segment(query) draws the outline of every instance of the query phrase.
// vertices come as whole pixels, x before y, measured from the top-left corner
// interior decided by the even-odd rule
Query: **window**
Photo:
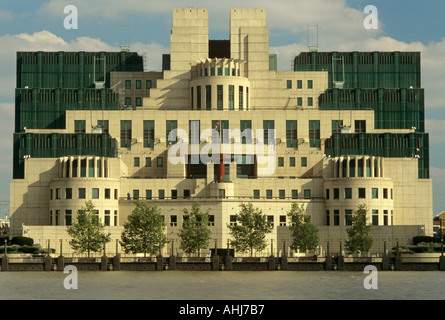
[[[152,80],[146,80],[146,89],[151,89],[152,87]]]
[[[221,85],[217,85],[217,110],[223,110],[223,86]]]
[[[81,199],[85,199],[86,197],[86,189],[84,188],[79,188],[78,191],[78,198]]]
[[[65,199],[72,199],[72,188],[66,188],[65,191]]]
[[[302,89],[302,80],[297,80],[297,89]]]
[[[97,126],[102,129],[102,133],[109,133],[109,120],[98,120],[97,122]]]
[[[266,192],[266,198],[268,199],[272,199],[272,190],[271,189],[267,189]]]
[[[292,87],[292,80],[287,80],[286,83],[286,87],[287,89],[291,89]]]
[[[183,198],[186,199],[190,198],[191,197],[191,193],[189,189],[184,189],[183,192]]]
[[[154,120],[144,120],[143,123],[143,138],[144,148],[154,148],[155,131],[155,125]]]
[[[298,147],[297,134],[297,120],[286,120],[286,143],[288,148],[296,148]]]
[[[389,189],[385,188],[383,190],[383,197],[384,199],[388,199],[388,190]]]
[[[345,188],[345,199],[352,199],[352,188]]]
[[[303,97],[297,97],[297,106],[302,106],[303,104],[303,102],[301,101],[303,101],[302,98]]]
[[[260,197],[260,190],[256,189],[254,190],[253,191],[253,198],[255,199],[259,199]]]
[[[307,157],[301,157],[301,167],[307,167]]]
[[[135,189],[133,191],[133,199],[137,200],[138,198],[139,200],[139,190]]]
[[[111,190],[108,188],[107,187],[104,191],[104,198],[106,199],[110,199],[111,197]]]
[[[125,88],[127,89],[131,89],[131,80],[126,80],[125,83]]]
[[[56,189],[55,190],[55,199],[60,199],[60,189],[58,188]]]
[[[92,188],[92,198],[95,199],[99,199],[99,188]]]
[[[110,210],[105,210],[104,213],[104,223],[106,226],[110,226]]]
[[[251,120],[240,120],[241,141],[242,143],[243,144],[251,144],[252,142],[252,127]]]
[[[388,225],[388,220],[389,222],[388,215],[388,210],[384,210],[383,213],[383,219],[384,219],[383,223],[384,225]]]
[[[157,167],[163,167],[163,157],[157,157]]]
[[[325,196],[326,200],[328,200],[330,199],[330,189],[326,189],[326,198]]]
[[[280,221],[279,225],[282,226],[286,226],[287,222],[287,219],[285,215],[280,215],[279,218],[279,223]]]
[[[136,80],[136,89],[141,89],[141,80]]]
[[[212,129],[217,130],[212,132],[212,143],[228,143],[229,139],[227,130],[229,129],[229,121],[227,120],[213,120],[212,123]]]
[[[211,67],[210,72],[211,70],[210,74],[211,76],[215,76],[215,68],[213,67]],[[207,77],[208,73],[207,69],[205,69],[205,70],[205,74]]]
[[[158,198],[160,199],[164,199],[165,197],[165,191],[163,189],[159,189],[161,190],[158,190]]]
[[[291,190],[292,194],[292,199],[298,199],[298,191],[297,189],[293,189]]]
[[[338,188],[334,188],[333,191],[333,199],[339,199],[339,190]]]
[[[284,158],[282,157],[278,157],[278,165],[279,167],[283,167],[284,165]]]
[[[233,85],[229,85],[229,97],[228,104],[229,110],[234,110],[234,87]]]
[[[208,218],[208,226],[214,226],[215,224],[215,216],[213,215],[209,215]]]
[[[167,145],[175,144],[177,141],[177,135],[176,131],[177,127],[177,120],[166,120],[166,137]]]
[[[217,70],[218,72],[218,76],[222,76],[223,74],[223,69],[219,67]]]
[[[72,224],[72,210],[65,210],[65,225],[67,226],[71,226]]]
[[[334,210],[334,225],[338,226],[339,224],[340,226],[340,211],[338,210]]]
[[[140,97],[136,97],[136,106],[142,106],[142,98]]]
[[[201,109],[201,97],[202,99],[201,94],[201,86],[197,86],[197,108],[198,110]]]
[[[320,146],[320,120],[309,120],[309,146],[319,148]]]
[[[268,224],[273,227],[274,225],[274,216],[272,215],[268,215],[267,218]]]
[[[367,198],[366,197],[366,189],[364,188],[358,188],[358,198],[363,199]]]
[[[205,88],[206,97],[205,95],[206,100],[206,110],[211,110],[212,107],[211,102],[212,102],[211,87],[210,85],[206,85]]]
[[[177,199],[177,190],[173,190],[175,189],[171,190],[171,199]]]
[[[378,210],[374,209],[372,209],[372,225],[378,225],[379,223]]]
[[[230,220],[230,225],[232,226],[236,225],[236,215],[230,215],[229,222]]]
[[[146,192],[146,198],[147,200],[151,200],[152,198],[152,191],[151,189],[147,189]]]
[[[304,192],[304,198],[306,199],[310,199],[311,197],[311,190],[309,189],[305,189]]]
[[[337,133],[341,133],[341,129],[343,128],[343,120],[332,120],[332,134]]]
[[[366,133],[366,120],[355,120],[355,133]]]
[[[114,199],[116,199],[117,201],[118,197],[118,189],[114,189]]]
[[[189,143],[192,144],[199,144],[200,142],[200,121],[198,120],[190,120],[189,123]]]
[[[351,226],[352,224],[352,210],[350,209],[346,209],[345,212],[345,223],[347,226]]]
[[[263,132],[264,144],[273,144],[275,143],[274,128],[274,120],[263,120]]]
[[[372,199],[378,199],[378,188],[372,188]]]
[[[285,199],[285,190],[281,189],[279,191],[279,199]]]
[[[191,91],[191,107],[193,110],[194,106],[194,89],[192,86]]]
[[[295,157],[290,157],[289,160],[289,166],[291,167],[295,167],[296,163],[295,165]]]
[[[329,226],[330,226],[330,212],[328,209],[326,212],[326,225]]]
[[[170,218],[170,226],[177,226],[177,216],[175,215],[171,215]]]
[[[313,106],[313,98],[312,97],[308,97],[307,100],[307,105],[309,106]]]
[[[118,211],[116,210],[114,210],[114,226],[118,226]]]
[[[146,157],[145,160],[145,167],[151,167],[151,157]]]
[[[313,80],[307,80],[307,87],[308,89],[312,89],[313,87]]]
[[[131,104],[131,97],[125,97],[125,104],[126,106],[130,106]]]
[[[225,76],[229,76],[230,75],[229,68],[225,68],[224,70],[224,74]]]
[[[121,147],[130,148],[131,148],[132,130],[132,121],[130,120],[121,120],[121,132],[120,136],[121,140]]]
[[[77,133],[85,133],[86,131],[86,127],[85,120],[75,120],[74,122],[75,128],[74,132]]]
[[[239,110],[243,110],[244,104],[243,90],[243,86],[239,86]]]
[[[140,165],[140,158],[138,157],[134,157],[134,167],[139,167]]]

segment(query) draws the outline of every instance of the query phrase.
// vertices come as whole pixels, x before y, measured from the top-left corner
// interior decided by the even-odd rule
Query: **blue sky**
[[[319,51],[422,51],[422,85],[425,89],[426,119],[426,131],[430,133],[430,162],[434,194],[434,215],[445,210],[445,199],[442,192],[445,186],[445,164],[443,147],[445,143],[445,61],[445,27],[443,15],[445,11],[445,1],[437,0],[281,0],[269,1],[261,0],[191,1],[173,0],[156,1],[148,0],[0,0],[0,109],[3,115],[0,120],[0,146],[4,151],[0,156],[0,199],[8,199],[12,167],[12,137],[14,117],[15,51],[75,51],[118,50],[120,25],[131,25],[131,50],[147,54],[149,70],[161,70],[161,54],[169,52],[170,31],[172,24],[172,10],[176,7],[202,7],[209,8],[210,39],[229,39],[228,27],[230,7],[266,7],[271,52],[278,53],[279,70],[290,70],[292,57],[306,49],[306,24],[319,24]],[[66,30],[63,26],[64,15],[63,10],[66,5],[74,5],[78,8],[79,30]],[[378,8],[379,30],[367,30],[362,26],[366,14],[362,12],[366,5],[374,5]]]

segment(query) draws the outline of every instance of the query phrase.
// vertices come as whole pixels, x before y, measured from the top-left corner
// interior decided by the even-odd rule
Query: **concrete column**
[[[374,162],[375,158],[373,155],[370,159],[371,159],[370,163],[371,162],[370,166],[371,168],[371,177],[375,177],[375,164]]]
[[[68,177],[71,178],[72,178],[73,164],[73,158],[74,157],[70,156],[68,162],[69,160],[70,165],[69,166],[70,169],[69,170]]]
[[[104,166],[105,162],[104,157],[102,157],[100,158],[101,166],[101,177],[103,178],[105,177],[104,173],[105,174],[104,170]]]
[[[339,168],[338,166],[339,173],[338,177],[341,178],[343,178],[343,157],[340,157],[339,160]]]
[[[77,177],[80,177],[81,171],[81,158],[79,155],[77,158],[78,163],[77,168]]]
[[[347,163],[346,161],[346,177],[349,178],[350,176],[350,159],[349,155],[346,159]]]

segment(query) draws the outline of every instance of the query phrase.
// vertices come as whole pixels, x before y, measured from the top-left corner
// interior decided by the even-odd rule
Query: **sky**
[[[278,71],[290,71],[292,58],[302,51],[307,51],[307,25],[318,25],[318,51],[421,51],[422,86],[425,90],[426,131],[430,133],[430,175],[433,181],[433,215],[445,211],[444,189],[445,185],[445,149],[445,61],[445,1],[439,0],[271,0],[236,0],[216,1],[192,0],[188,1],[174,0],[155,1],[149,0],[45,0],[0,0],[0,113],[0,151],[0,200],[9,200],[9,182],[12,177],[12,142],[14,127],[14,92],[16,80],[16,51],[119,51],[119,44],[130,44],[130,50],[144,54],[147,59],[147,69],[151,71],[161,71],[161,54],[169,52],[173,8],[184,7],[200,7],[209,9],[209,39],[229,39],[229,17],[231,8],[244,7],[260,7],[266,9],[270,52],[278,54]],[[64,20],[69,15],[63,12],[67,4],[76,6],[78,13],[78,29],[65,29]],[[363,22],[370,13],[363,8],[371,4],[377,9],[378,21],[377,29],[365,29]],[[126,26],[130,26],[130,38]],[[120,32],[128,36],[120,38]]]

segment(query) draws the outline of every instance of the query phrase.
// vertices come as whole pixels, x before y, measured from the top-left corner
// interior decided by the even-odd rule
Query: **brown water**
[[[78,289],[67,290],[64,286],[64,280],[69,275],[62,272],[0,272],[0,300],[10,299],[45,300],[49,299],[66,300],[74,299],[101,300],[147,300],[255,300],[293,300],[320,299],[324,300],[343,299],[365,300],[378,299],[384,300],[395,299],[399,300],[408,299],[445,299],[445,272],[435,271],[404,272],[400,271],[379,271],[377,275],[378,289],[365,289],[364,280],[369,275],[362,272],[328,271],[312,271],[296,272],[292,271],[218,272],[183,271],[141,272],[117,271],[99,272],[78,272]]]

